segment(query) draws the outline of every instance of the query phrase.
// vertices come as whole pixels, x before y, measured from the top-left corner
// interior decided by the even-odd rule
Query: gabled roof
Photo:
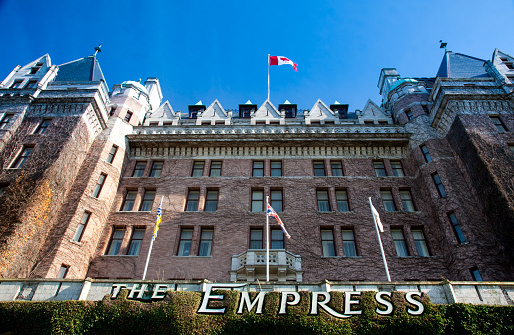
[[[62,64],[58,66],[59,70],[55,82],[75,81],[83,82],[94,81],[102,81],[106,82],[96,56],[92,55],[81,59]]]
[[[306,113],[304,113],[305,118],[313,119],[317,120],[328,119],[332,120],[339,119],[339,115],[335,113],[325,104],[319,99],[318,99],[314,105],[311,109],[311,110]]]
[[[174,112],[168,100],[167,100],[154,112],[151,115],[146,121],[147,123],[151,122],[172,121],[180,119],[180,113],[176,112]]]
[[[367,117],[375,119],[376,118],[385,118],[389,119],[390,117],[383,111],[379,108],[377,104],[376,104],[370,99],[368,99],[368,100],[362,111],[359,115],[359,118],[365,118]]]
[[[268,100],[266,100],[258,109],[255,113],[254,118],[264,119],[268,118],[273,119],[280,119],[282,116],[278,111],[274,105]]]
[[[228,114],[221,105],[219,101],[216,99],[210,106],[197,117],[199,119],[212,119],[217,118],[224,119],[228,117]]]
[[[454,53],[450,51],[447,51],[444,56],[437,74],[438,77],[455,78],[476,78],[489,77],[484,67],[485,60],[481,59],[458,53]]]

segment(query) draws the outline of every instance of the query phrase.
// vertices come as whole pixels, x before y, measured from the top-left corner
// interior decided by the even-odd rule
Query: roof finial
[[[101,44],[99,44],[99,46],[94,48],[95,50],[94,56],[96,57],[97,53],[100,52],[101,52]]]
[[[446,49],[447,43],[445,42],[442,41],[444,40],[440,40],[440,48],[444,48],[446,53],[447,49],[447,47]]]

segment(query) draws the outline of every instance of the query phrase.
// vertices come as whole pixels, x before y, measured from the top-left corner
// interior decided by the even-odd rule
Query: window
[[[114,144],[109,153],[106,161],[111,164],[112,164],[113,161],[118,149],[118,146],[115,145]]]
[[[317,190],[316,193],[317,197],[318,211],[321,212],[329,212],[330,210],[329,198],[327,190]]]
[[[387,176],[387,175],[384,164],[382,161],[375,161],[373,163],[375,171],[377,177],[383,177]]]
[[[131,255],[135,256],[139,255],[141,247],[145,232],[145,228],[141,228],[139,229],[134,229],[130,243],[129,249],[127,255]]]
[[[200,191],[198,190],[189,190],[186,203],[186,210],[184,211],[196,211],[198,210],[198,206]]]
[[[314,172],[314,176],[325,176],[325,169],[324,162],[322,161],[315,161],[313,162]]]
[[[424,236],[423,231],[422,229],[411,229],[416,248],[419,256],[427,257],[430,256]]]
[[[426,114],[430,114],[429,110],[427,106],[428,105],[421,105],[423,109]]]
[[[408,120],[412,120],[413,119],[413,115],[411,110],[409,109],[408,108],[405,112],[405,113],[407,116]]]
[[[52,119],[48,118],[45,119],[44,118],[40,124],[39,124],[34,133],[35,134],[44,134],[46,131],[48,127],[51,123]]]
[[[401,162],[399,161],[391,161],[392,171],[393,171],[393,175],[397,177],[404,177],[404,174]]]
[[[433,173],[432,176],[434,182],[441,198],[445,198],[447,195],[447,194],[443,185],[437,173]]]
[[[193,177],[201,177],[203,176],[204,166],[205,162],[203,161],[194,161],[192,174],[190,175]]]
[[[21,85],[23,81],[23,79],[16,79],[12,84],[10,88],[12,89],[17,88],[19,88]]]
[[[506,128],[499,117],[497,116],[490,116],[490,118],[493,123],[496,127],[498,132],[506,132],[507,130]]]
[[[18,156],[15,160],[11,166],[11,168],[16,168],[14,169],[22,168],[28,158],[31,154],[34,148],[33,146],[24,146]]]
[[[270,248],[273,249],[284,249],[284,234],[282,230],[280,229],[271,229],[271,244]]]
[[[132,112],[128,111],[127,110],[125,117],[124,116],[124,121],[129,122],[130,122],[131,118],[133,114]]]
[[[347,194],[346,190],[336,190],[336,194],[337,210],[340,212],[348,212],[349,210],[349,206]]]
[[[99,178],[92,195],[94,198],[98,198],[104,183],[107,176],[106,174],[102,173]]]
[[[283,210],[283,194],[282,190],[271,190],[270,195],[270,203],[273,209],[277,212],[282,212]]]
[[[180,239],[178,252],[178,256],[190,256],[191,246],[192,241],[193,229],[182,229]]]
[[[209,176],[212,177],[220,177],[221,175],[222,161],[212,161],[211,164]]]
[[[263,177],[264,175],[264,161],[253,161],[253,165],[252,174],[253,177]]]
[[[0,197],[2,196],[9,185],[10,184],[0,184]]]
[[[510,150],[514,152],[514,144],[510,143],[509,142],[508,146]]]
[[[461,244],[466,242],[466,240],[463,233],[459,222],[458,221],[454,212],[450,212],[449,214],[448,212],[448,217],[452,225],[453,230],[457,238],[457,239]]]
[[[424,144],[420,146],[420,148],[424,156],[425,160],[427,163],[432,161],[431,155],[430,154],[426,146]]]
[[[154,161],[152,164],[152,166],[149,177],[153,177],[157,178],[161,176],[161,174],[163,167],[164,162],[162,161]]]
[[[403,232],[401,229],[391,229],[391,232],[396,251],[398,257],[407,257],[408,255],[408,251],[405,242]]]
[[[280,161],[271,161],[271,176],[274,177],[282,176],[282,162]]]
[[[199,249],[198,256],[211,256],[212,249],[213,235],[213,229],[208,229],[202,228],[201,233],[200,245]]]
[[[37,86],[38,80],[34,80],[32,79],[28,81],[24,88],[35,88]]]
[[[322,229],[321,232],[322,246],[323,257],[335,256],[335,249],[333,235],[333,230],[331,229]]]
[[[15,114],[10,113],[6,113],[0,121],[0,129],[4,129],[6,128],[8,124],[14,116]]]
[[[263,230],[261,229],[251,229],[250,234],[250,249],[263,249]]]
[[[146,166],[147,162],[145,161],[137,161],[133,172],[132,177],[142,177],[144,173]]]
[[[481,276],[477,267],[476,266],[469,269],[471,274],[474,281],[483,281],[482,277]]]
[[[106,255],[118,255],[123,239],[125,233],[125,229],[123,228],[114,228]]]
[[[331,166],[332,176],[343,176],[342,163],[339,161],[331,161]]]
[[[154,190],[145,190],[145,191],[141,205],[139,210],[142,211],[151,211],[155,197],[156,191]]]
[[[264,192],[261,190],[252,190],[251,209],[252,212],[262,212],[264,207],[263,208],[264,198]]]
[[[353,229],[343,229],[342,232],[342,236],[344,252],[344,255],[348,257],[353,257],[357,256],[355,241],[355,239]]]
[[[403,205],[404,211],[409,212],[413,212],[416,210],[414,204],[412,200],[411,194],[409,190],[400,190],[400,197]]]
[[[73,238],[74,241],[79,242],[82,240],[82,237],[86,226],[90,218],[91,214],[92,213],[85,211],[82,218],[78,226],[75,234]]]
[[[218,190],[207,190],[205,206],[205,211],[209,212],[213,212],[217,210],[218,196]]]
[[[62,264],[64,265],[61,265],[59,272],[57,276],[58,279],[64,279],[66,276],[69,270],[69,266]]]
[[[129,191],[127,191],[124,201],[121,208],[122,211],[131,211],[133,208],[135,200],[137,195],[137,191],[133,190]]]
[[[30,73],[28,73],[32,75],[35,74],[39,71],[40,67],[32,67]]]
[[[382,190],[380,191],[384,207],[385,211],[388,212],[392,212],[396,211],[396,207],[394,202],[391,190]]]

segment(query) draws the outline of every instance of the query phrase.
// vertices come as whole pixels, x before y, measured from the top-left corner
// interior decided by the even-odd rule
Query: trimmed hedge
[[[435,305],[429,302],[428,296],[424,293],[421,300],[425,307],[425,312],[420,317],[407,314],[408,305],[402,292],[393,292],[392,301],[395,307],[392,316],[380,316],[375,311],[379,306],[374,297],[375,292],[362,292],[359,307],[363,311],[361,315],[357,315],[346,319],[336,319],[321,309],[318,316],[309,316],[311,293],[300,291],[301,301],[297,306],[287,306],[287,315],[278,315],[280,296],[279,292],[266,293],[263,314],[259,315],[245,310],[240,316],[236,312],[241,294],[237,291],[217,291],[225,297],[223,301],[210,300],[209,308],[226,308],[225,315],[205,315],[196,313],[202,300],[202,292],[168,292],[163,300],[156,302],[143,302],[126,299],[128,291],[123,290],[117,299],[111,299],[107,296],[100,302],[80,301],[12,302],[0,302],[0,333],[17,334],[155,334],[281,334],[417,334],[514,334],[514,306],[486,306],[462,304],[446,305]],[[343,303],[343,294],[339,292],[331,292],[331,307],[339,311]],[[257,293],[250,293],[251,299],[255,297]]]

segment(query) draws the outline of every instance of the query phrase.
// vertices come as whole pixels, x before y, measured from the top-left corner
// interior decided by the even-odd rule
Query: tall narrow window
[[[324,176],[326,175],[325,170],[324,161],[314,161],[313,164],[314,172],[314,176]]]
[[[460,223],[458,221],[454,212],[450,212],[449,214],[448,212],[448,217],[452,225],[453,230],[459,243],[464,243],[466,242],[466,238],[465,238],[463,233],[461,227]]]
[[[140,228],[138,229],[134,229],[130,243],[129,249],[127,255],[131,255],[135,256],[139,255],[141,247],[145,232],[145,228]]]
[[[201,233],[200,245],[199,249],[198,256],[211,256],[212,251],[213,233],[213,229],[210,229],[202,228]]]
[[[394,202],[391,190],[382,190],[380,191],[384,207],[384,208],[386,212],[391,212],[396,211],[396,207]]]
[[[408,120],[412,120],[413,119],[413,115],[411,110],[409,109],[408,108],[405,112],[406,116],[407,116]]]
[[[137,161],[133,172],[132,177],[142,177],[144,173],[146,166],[147,162],[145,161]]]
[[[218,190],[207,190],[205,206],[205,211],[209,212],[213,212],[217,210],[218,198]]]
[[[284,249],[284,234],[282,230],[280,229],[271,229],[271,249]]]
[[[92,195],[94,198],[98,198],[104,184],[107,176],[106,174],[102,173],[101,175],[100,173],[99,179],[92,194]]]
[[[490,118],[493,123],[497,129],[498,132],[506,132],[507,130],[506,128],[499,117],[497,116],[490,116]]]
[[[0,129],[4,129],[7,128],[8,125],[10,121],[11,121],[15,114],[10,113],[6,113],[2,118],[0,121]]]
[[[130,122],[130,121],[132,117],[133,113],[129,111],[127,111],[125,116],[124,121],[129,122]]]
[[[357,256],[355,241],[354,233],[353,229],[343,229],[342,232],[342,236],[344,252],[344,255],[348,257],[353,257]]]
[[[44,134],[51,123],[52,119],[50,118],[46,118],[44,119],[43,119],[36,129],[34,133],[37,134]]]
[[[329,198],[327,190],[317,190],[316,193],[317,197],[318,211],[321,212],[329,212],[330,210]]]
[[[209,176],[212,177],[219,177],[221,176],[222,162],[223,161],[211,161],[210,171]]]
[[[62,264],[64,265],[61,265],[59,272],[57,276],[58,279],[62,279],[66,278],[66,276],[69,270],[69,267],[70,266]]]
[[[20,88],[23,82],[23,79],[18,79],[14,80],[14,81],[10,87],[11,89],[16,88]]]
[[[430,256],[429,252],[422,229],[411,229],[416,248],[419,256],[427,257]]]
[[[157,178],[161,176],[161,174],[163,167],[164,162],[160,161],[153,161],[151,170],[149,176],[149,177],[153,177]]]
[[[113,145],[109,153],[106,161],[111,164],[112,164],[113,161],[118,149],[118,146],[114,145]]]
[[[477,267],[476,266],[469,269],[471,274],[474,281],[483,281],[483,280]]]
[[[393,169],[393,175],[397,177],[404,177],[404,173],[401,162],[399,161],[391,161],[392,171]]]
[[[331,256],[335,256],[335,250],[333,234],[333,230],[331,229],[322,229],[321,231],[322,245],[323,256],[326,257]]]
[[[251,209],[252,212],[262,212],[264,209],[263,203],[264,197],[264,192],[261,190],[252,190]]]
[[[282,161],[271,161],[271,176],[273,177],[277,177],[282,176]]]
[[[140,207],[140,211],[151,211],[154,202],[156,191],[154,190],[145,190],[143,200]]]
[[[411,194],[409,190],[400,190],[400,197],[403,205],[404,211],[409,212],[414,212],[415,210],[415,208],[414,203],[413,203]]]
[[[203,161],[194,161],[192,174],[190,175],[193,177],[202,177],[203,175],[204,168],[205,162]]]
[[[32,79],[28,81],[24,88],[35,88],[37,86],[38,80],[36,79]]]
[[[432,161],[431,155],[430,154],[426,146],[424,144],[420,146],[420,148],[427,163]]]
[[[114,228],[109,245],[109,246],[107,250],[106,255],[118,255],[123,239],[125,233],[125,229],[123,228]]]
[[[336,190],[336,194],[337,210],[340,212],[345,212],[349,211],[348,197],[347,194],[346,190]]]
[[[408,252],[405,241],[403,233],[404,232],[400,229],[391,229],[391,232],[393,239],[397,255],[397,256],[402,257],[406,257],[409,255]]]
[[[11,166],[11,168],[13,168],[17,169],[22,168],[25,163],[32,152],[34,148],[33,146],[23,146],[23,147],[17,158],[15,160]]]
[[[83,215],[81,221],[78,226],[75,234],[73,240],[77,242],[79,242],[81,241],[86,227],[91,215],[91,213],[86,211]]]
[[[264,175],[264,161],[253,161],[252,176],[255,177],[263,177]]]
[[[133,208],[137,194],[137,191],[135,190],[130,190],[132,191],[127,191],[124,201],[121,208],[122,211],[131,211]]]
[[[198,206],[200,191],[198,190],[189,190],[187,198],[186,206],[186,210],[184,211],[196,211],[198,210]]]
[[[191,246],[192,241],[193,229],[182,229],[181,232],[180,242],[179,243],[178,256],[190,256]]]
[[[331,161],[331,166],[332,176],[343,176],[342,163],[339,161]]]
[[[283,195],[282,190],[271,190],[270,195],[270,203],[273,208],[276,212],[282,212],[283,210]]]
[[[373,162],[375,173],[377,177],[383,177],[387,176],[387,175],[384,164],[382,161],[376,161],[374,162]]]
[[[250,234],[250,249],[263,249],[263,230],[261,229],[251,229]]]
[[[444,198],[448,195],[447,194],[443,185],[438,174],[433,172],[432,177],[435,184],[439,194],[441,198]]]

